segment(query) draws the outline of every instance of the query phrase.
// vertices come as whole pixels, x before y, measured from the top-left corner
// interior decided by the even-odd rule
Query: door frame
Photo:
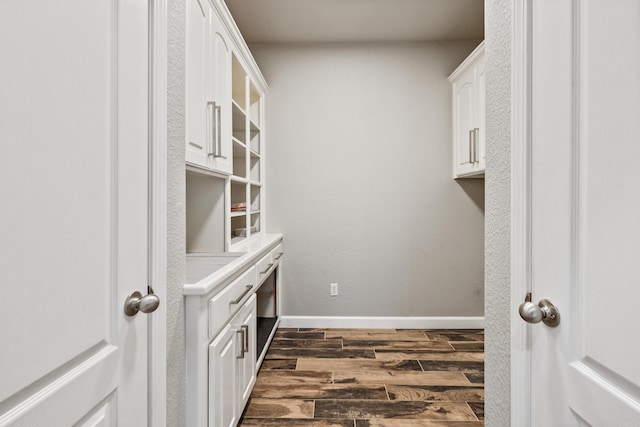
[[[167,270],[166,253],[167,227],[166,223],[167,203],[167,0],[151,0],[149,4],[149,112],[149,214],[150,284],[161,302],[157,310],[149,316],[148,341],[148,426],[166,426],[166,306],[167,302],[166,281]]]
[[[511,104],[512,102],[511,168],[511,332],[511,425],[531,427],[531,338],[529,325],[521,319],[517,309],[531,289],[531,110],[532,92],[531,88],[532,28],[532,0],[512,0],[512,34],[511,39],[512,87]]]

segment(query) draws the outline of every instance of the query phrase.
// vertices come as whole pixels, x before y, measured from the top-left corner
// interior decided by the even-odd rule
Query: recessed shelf
[[[235,136],[232,136],[232,139],[233,143],[241,147],[246,147],[246,145],[243,141],[239,139]]]
[[[233,175],[238,177],[247,178],[247,150],[245,145],[238,142],[234,139],[233,146]]]
[[[255,126],[257,130],[260,128],[261,112],[261,98],[260,94],[250,81],[249,88],[249,103],[248,112],[253,126]]]
[[[236,57],[232,54],[232,97],[233,101],[239,105],[244,106],[246,102],[246,84],[247,76],[240,63]]]

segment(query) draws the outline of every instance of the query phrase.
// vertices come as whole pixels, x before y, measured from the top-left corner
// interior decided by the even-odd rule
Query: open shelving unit
[[[230,178],[230,202],[229,209],[230,247],[258,233],[263,229],[263,215],[261,215],[263,195],[262,196],[263,171],[261,123],[262,123],[263,100],[261,95],[252,82],[236,57],[232,55],[232,132],[233,154],[233,172]]]

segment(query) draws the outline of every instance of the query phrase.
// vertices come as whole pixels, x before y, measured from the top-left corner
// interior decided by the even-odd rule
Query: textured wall
[[[168,200],[167,225],[168,238],[167,245],[167,370],[167,426],[178,427],[185,425],[186,372],[185,357],[185,328],[182,290],[185,280],[186,251],[185,246],[185,159],[184,154],[185,122],[184,113],[185,91],[185,0],[168,0],[168,7],[168,136],[167,165],[168,173],[167,196]]]
[[[267,231],[284,233],[288,255],[284,267],[283,314],[305,316],[483,316],[484,180],[452,180],[451,88],[447,78],[479,41],[449,42],[405,44],[260,45],[250,47],[269,84],[267,115]],[[340,283],[340,297],[329,298],[330,282]]]
[[[511,30],[512,2],[508,0],[485,0],[487,69],[486,138],[487,142],[485,250],[486,254],[485,291],[486,353],[485,400],[486,424],[493,427],[510,425],[510,320],[511,312],[510,259],[511,207],[510,185],[511,149]]]

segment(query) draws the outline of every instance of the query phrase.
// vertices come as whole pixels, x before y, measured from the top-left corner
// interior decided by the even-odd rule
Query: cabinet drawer
[[[274,264],[272,260],[272,251],[270,253],[264,256],[256,265],[257,280],[259,284],[263,279],[267,277],[271,270]]]
[[[237,279],[232,282],[221,291],[209,300],[209,336],[210,338],[216,335],[228,321],[233,314],[237,312],[255,291],[256,279],[256,271],[255,267],[251,267]]]
[[[271,251],[272,259],[273,264],[277,264],[280,260],[284,254],[284,249],[282,243],[280,243]]]

